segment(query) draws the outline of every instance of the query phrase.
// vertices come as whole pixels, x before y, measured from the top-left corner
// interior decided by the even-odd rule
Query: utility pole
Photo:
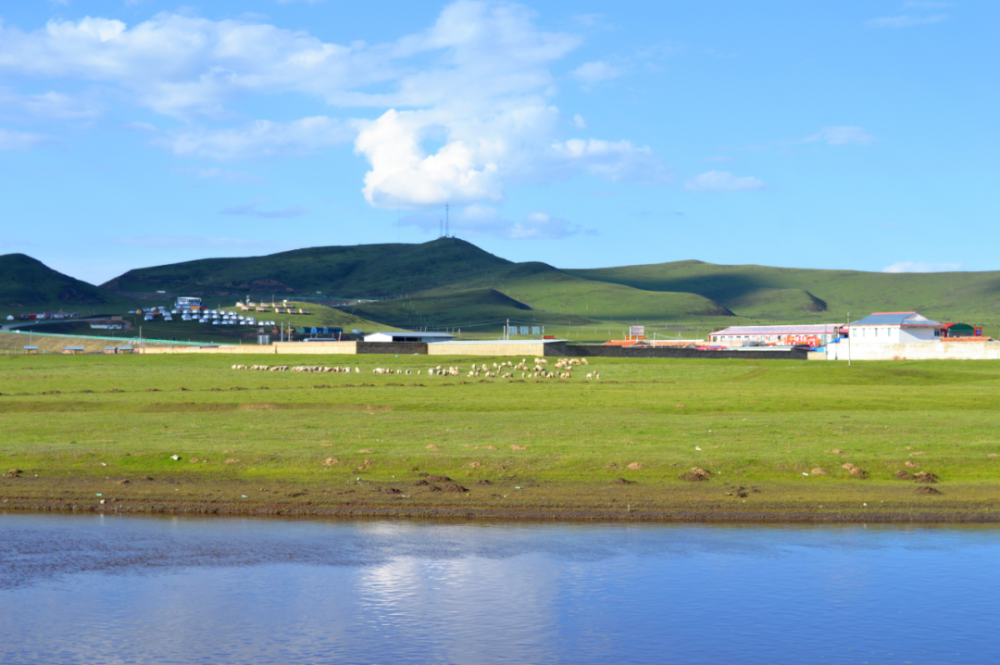
[[[850,314],[848,310],[847,314],[848,346],[848,354],[849,368],[852,364],[851,353],[851,339],[852,335],[850,331]]]

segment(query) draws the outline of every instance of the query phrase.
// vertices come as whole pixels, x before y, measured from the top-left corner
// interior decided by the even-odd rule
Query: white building
[[[891,344],[921,342],[940,342],[940,335],[943,324],[929,319],[915,312],[886,312],[874,313],[860,320],[850,323],[848,327],[851,344]]]
[[[738,346],[750,345],[781,346],[807,345],[813,347],[822,346],[839,338],[841,324],[812,324],[807,325],[743,326],[733,326],[709,335],[710,343]]]
[[[397,332],[376,332],[365,335],[364,342],[426,342],[430,343],[439,342],[444,342],[452,340],[455,336],[447,333],[433,332],[422,332],[401,331]]]

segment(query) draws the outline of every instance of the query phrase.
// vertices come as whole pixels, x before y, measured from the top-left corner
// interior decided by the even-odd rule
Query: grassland
[[[668,263],[586,270],[565,270],[567,274],[586,279],[624,285],[647,291],[686,292],[699,294],[723,305],[742,317],[799,321],[840,319],[848,311],[862,316],[874,311],[901,311],[916,310],[939,321],[972,321],[980,324],[1000,322],[1000,272],[898,273],[879,273],[843,270],[823,270],[769,267],[756,265],[718,265],[697,261],[681,261]]]
[[[233,371],[232,358],[203,356],[45,357],[0,357],[0,409],[5,467],[22,473],[0,479],[0,507],[15,509],[291,514],[755,521],[1000,521],[1000,364],[989,362],[822,363],[742,360],[594,360],[601,381],[587,381],[580,370],[569,380],[430,377],[425,370],[432,365],[492,364],[494,359],[282,356],[281,363],[358,366],[352,374]],[[894,477],[897,471],[937,474],[939,483],[924,485]],[[711,480],[693,483],[679,478],[696,466],[711,471]],[[372,375],[373,366],[413,370],[411,375]],[[861,480],[840,467],[849,462],[869,475]],[[930,487],[941,494],[917,494]]]

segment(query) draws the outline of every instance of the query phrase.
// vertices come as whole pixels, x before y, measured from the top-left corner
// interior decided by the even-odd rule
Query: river
[[[116,517],[0,514],[0,664],[53,663],[685,663],[1000,663],[1000,529],[993,527],[752,526],[527,524]]]

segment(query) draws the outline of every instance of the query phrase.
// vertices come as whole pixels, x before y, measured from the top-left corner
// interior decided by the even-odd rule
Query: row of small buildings
[[[960,338],[982,338],[982,329],[965,323],[944,323],[933,321],[915,312],[877,312],[856,321],[844,324],[775,325],[771,326],[734,326],[709,334],[709,343],[727,346],[805,346],[817,348],[849,339],[852,344],[891,344],[939,341]]]

